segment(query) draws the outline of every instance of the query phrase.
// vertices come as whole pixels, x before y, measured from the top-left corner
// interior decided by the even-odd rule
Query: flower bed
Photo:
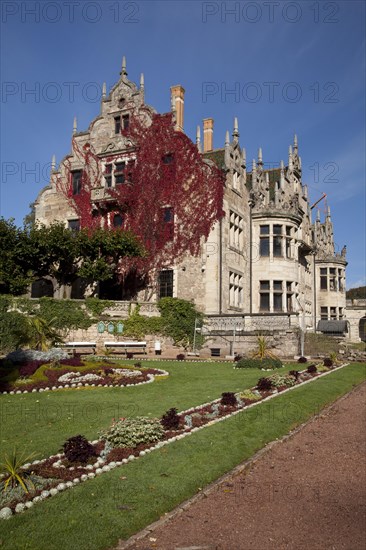
[[[273,398],[282,392],[289,391],[302,384],[306,384],[318,377],[326,375],[333,371],[346,365],[328,367],[319,364],[315,369],[310,367],[303,371],[291,371],[287,374],[277,373],[259,380],[254,388],[237,393],[225,392],[221,398],[178,413],[175,408],[167,411],[160,420],[143,417],[113,420],[112,425],[100,432],[100,439],[90,443],[82,436],[71,437],[63,446],[64,452],[23,466],[22,471],[29,477],[33,477],[38,483],[31,492],[20,494],[14,491],[1,500],[0,518],[6,519],[31,507],[38,502],[85,481],[129,462],[169,443],[183,438],[207,426],[239,413],[249,407],[253,407],[265,400]],[[0,479],[0,489],[4,481]]]
[[[3,381],[0,386],[3,394],[16,394],[85,387],[116,387],[146,384],[154,381],[155,376],[166,376],[170,373],[160,369],[132,366],[127,368],[106,360],[99,365],[81,361],[80,357],[76,357],[53,362],[45,363],[36,359],[16,366],[18,370],[18,376],[15,381]]]

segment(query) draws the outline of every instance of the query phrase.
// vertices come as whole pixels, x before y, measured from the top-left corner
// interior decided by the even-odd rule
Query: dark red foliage
[[[307,358],[303,356],[299,357],[299,358],[297,362],[300,363],[307,363]]]
[[[329,358],[325,358],[323,361],[324,366],[328,367],[332,367],[333,365],[333,360]]]
[[[228,406],[234,406],[237,404],[237,400],[235,394],[232,392],[223,392],[222,395],[220,402],[221,405]]]
[[[46,364],[45,361],[33,360],[35,361],[30,361],[24,364],[19,366],[19,376],[23,378],[26,378],[32,376],[40,366]]]
[[[121,279],[129,273],[138,273],[141,278],[148,276],[152,269],[161,269],[178,261],[188,252],[194,255],[199,255],[202,238],[207,238],[215,222],[223,216],[224,174],[214,163],[206,163],[195,145],[183,132],[177,131],[171,114],[149,116],[142,107],[130,115],[129,129],[121,132],[129,140],[131,151],[126,160],[125,183],[108,189],[109,202],[92,211],[91,193],[93,188],[105,187],[102,164],[98,156],[89,144],[81,146],[75,138],[72,144],[73,156],[83,167],[81,191],[78,195],[72,195],[71,158],[65,161],[65,172],[57,176],[56,187],[66,198],[79,217],[81,227],[93,229],[101,226],[108,227],[114,224],[104,223],[117,214],[123,215],[123,227],[114,230],[130,230],[139,237],[147,252],[146,257],[125,259],[117,269]],[[111,156],[106,161],[112,163],[115,157]]]
[[[234,362],[238,362],[239,361],[243,358],[242,354],[239,354],[234,357]]]
[[[185,355],[181,353],[179,354],[177,354],[176,359],[179,361],[183,361],[185,359]]]
[[[87,463],[90,458],[97,455],[95,449],[88,441],[85,437],[81,435],[77,435],[69,438],[63,445],[63,451],[67,460],[70,462],[79,463]]]
[[[162,416],[161,423],[163,426],[165,430],[175,430],[179,429],[180,421],[180,417],[177,413],[177,409],[175,408],[171,408]]]
[[[299,371],[295,370],[291,370],[290,372],[289,370],[289,375],[294,376],[297,381],[300,375]]]
[[[313,374],[317,372],[317,368],[316,365],[311,365],[307,368],[307,372],[310,374]]]
[[[67,359],[60,360],[59,364],[64,365],[76,367],[85,365],[84,364],[84,363],[81,359],[81,355],[79,354],[75,354],[74,357],[71,357]]]
[[[269,378],[265,377],[263,377],[259,379],[257,383],[257,389],[260,391],[270,391],[274,387],[272,382]]]
[[[129,359],[133,359],[133,353],[131,352],[129,352],[126,354],[126,358]]]

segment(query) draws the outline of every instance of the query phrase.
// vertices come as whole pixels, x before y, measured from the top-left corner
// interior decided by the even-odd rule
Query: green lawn
[[[2,549],[73,549],[76,540],[78,548],[87,550],[106,549],[116,544],[119,538],[125,538],[152,522],[203,487],[255,453],[267,443],[281,436],[366,379],[365,365],[354,364],[276,398],[201,431],[72,489],[36,506],[31,510],[0,524]],[[180,410],[219,396],[222,391],[233,391],[252,386],[258,378],[258,371],[239,371],[226,364],[188,364],[164,363],[164,367],[171,372],[170,378],[145,386],[123,389],[90,390],[19,396],[1,396],[0,405],[13,405],[2,419],[2,439],[8,448],[15,438],[25,444],[29,450],[37,450],[43,455],[56,451],[65,437],[82,432],[93,439],[96,435],[98,428],[109,423],[112,408],[120,408],[119,414],[146,414],[159,415],[173,405]],[[49,412],[49,418],[36,420],[36,400]],[[75,404],[78,412],[68,421],[65,411]],[[23,412],[28,407],[34,416],[22,420]]]

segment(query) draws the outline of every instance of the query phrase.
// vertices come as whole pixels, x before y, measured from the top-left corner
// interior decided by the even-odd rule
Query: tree
[[[0,282],[2,289],[2,293],[8,293],[16,295],[23,294],[27,289],[29,285],[32,281],[33,275],[32,269],[29,263],[29,257],[27,251],[27,236],[24,230],[17,227],[14,223],[13,219],[6,220],[3,218],[0,219],[0,247],[1,251],[0,260]]]

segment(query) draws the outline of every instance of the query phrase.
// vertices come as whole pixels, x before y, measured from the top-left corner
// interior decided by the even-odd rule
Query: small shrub
[[[141,362],[136,362],[134,365],[135,368],[141,368],[142,364],[141,366]]]
[[[257,393],[254,391],[247,389],[245,390],[239,394],[240,399],[245,400],[257,401],[257,400],[261,399],[261,396]]]
[[[291,370],[290,372],[289,370],[289,375],[294,377],[296,381],[297,379],[298,381],[298,379],[300,375],[299,371],[295,370]]]
[[[181,353],[179,354],[177,354],[176,359],[179,361],[183,361],[185,358],[185,354]]]
[[[63,451],[66,457],[69,462],[77,462],[84,463],[88,462],[91,457],[96,456],[95,448],[89,443],[85,437],[81,435],[77,435],[69,438],[63,445]]]
[[[317,372],[322,373],[322,372],[326,372],[330,371],[330,368],[326,366],[322,365],[321,365],[317,367]]]
[[[163,426],[165,430],[176,430],[179,428],[180,418],[177,413],[177,409],[175,408],[171,408],[162,416],[161,423]]]
[[[268,377],[263,377],[259,379],[256,386],[258,390],[263,391],[268,391],[272,390],[274,386],[272,380]]]
[[[276,373],[272,375],[268,378],[272,381],[273,386],[277,388],[280,388],[284,386],[287,387],[291,387],[295,385],[296,383],[296,379],[292,376],[288,374],[284,374]]]
[[[332,367],[333,365],[333,360],[329,357],[330,358],[325,358],[323,361],[324,366],[327,367]]]
[[[249,359],[243,358],[236,363],[236,368],[249,368],[270,369],[274,369],[281,368],[282,364],[280,360],[268,357],[263,359],[254,359],[256,358]]]
[[[234,357],[234,362],[238,362],[239,361],[243,358],[242,354],[239,354]]]
[[[311,365],[307,368],[307,372],[310,374],[316,373],[317,372],[317,368],[316,365]]]
[[[301,364],[303,363],[307,363],[307,358],[303,356],[299,357],[299,358],[297,362]]]
[[[131,352],[129,352],[126,354],[126,358],[129,359],[133,359],[133,353]]]
[[[222,395],[220,402],[221,405],[234,406],[237,404],[237,400],[235,394],[232,392],[223,392]]]
[[[104,368],[104,374],[108,376],[109,375],[113,375],[114,373],[112,368],[108,367],[106,368]]]
[[[79,354],[75,354],[74,357],[69,358],[67,359],[63,359],[58,362],[62,365],[64,365],[76,367],[85,365],[84,364],[84,363],[81,359],[81,355]]]
[[[133,418],[119,419],[118,421],[114,421],[109,428],[100,432],[101,438],[107,442],[113,447],[129,447],[133,448],[140,444],[148,444],[158,441],[164,437],[164,429],[159,419],[152,419],[145,417],[137,417]]]

